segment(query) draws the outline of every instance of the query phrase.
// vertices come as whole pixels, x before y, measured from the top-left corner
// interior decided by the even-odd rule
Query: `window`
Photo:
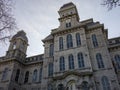
[[[29,72],[28,70],[25,74],[24,84],[25,83],[27,83],[29,78]]]
[[[74,59],[72,54],[71,55],[70,54],[68,58],[69,62],[69,69],[74,69]]]
[[[16,90],[16,88],[13,88],[13,90]]]
[[[7,79],[8,71],[9,71],[8,68],[5,68],[2,75],[2,81],[3,81]]]
[[[59,84],[58,86],[58,90],[64,90],[64,88],[63,84]]]
[[[71,27],[71,19],[67,19],[66,22],[66,28]]]
[[[13,49],[16,49],[16,42],[14,42],[13,45]]]
[[[53,86],[49,84],[48,86],[48,90],[53,90]]]
[[[49,63],[48,68],[48,76],[53,76],[53,63]]]
[[[116,68],[119,69],[120,69],[120,55],[115,55],[114,59],[115,57]]]
[[[98,68],[104,68],[104,65],[102,57],[100,53],[97,53],[96,55],[97,65],[98,63]]]
[[[80,46],[81,44],[80,34],[78,33],[76,33],[76,42],[77,46]]]
[[[17,83],[20,75],[20,69],[17,69],[16,76],[15,75],[15,80]]]
[[[42,66],[40,69],[39,78],[40,83],[42,79]]]
[[[53,56],[54,49],[54,45],[52,44],[50,44],[49,55],[50,57]]]
[[[110,84],[108,78],[105,76],[103,76],[101,80],[102,84],[103,90],[112,90],[110,88]]]
[[[83,54],[82,53],[78,53],[78,62],[79,68],[84,67],[84,61]]]
[[[84,81],[82,83],[82,90],[89,90],[89,87],[88,82]]]
[[[37,80],[37,69],[35,69],[33,73],[33,82],[36,82]]]
[[[64,71],[65,69],[65,61],[63,56],[61,56],[59,61],[60,67],[60,71]]]
[[[60,37],[59,40],[59,50],[63,50],[63,37]]]
[[[72,81],[69,81],[67,85],[67,89],[65,90],[76,90],[75,81],[71,80]]]
[[[73,35],[69,34],[67,36],[67,48],[69,48],[73,47],[72,36]]]
[[[96,47],[98,47],[98,44],[97,39],[95,34],[93,34],[92,37],[93,46]]]

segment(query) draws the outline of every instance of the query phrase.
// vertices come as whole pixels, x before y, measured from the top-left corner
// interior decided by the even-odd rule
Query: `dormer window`
[[[66,22],[66,28],[71,27],[71,19],[67,19]]]

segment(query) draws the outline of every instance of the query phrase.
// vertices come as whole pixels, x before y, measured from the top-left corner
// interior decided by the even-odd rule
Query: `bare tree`
[[[120,6],[120,0],[103,0],[103,1],[102,5],[107,6],[108,10],[110,10],[115,7]]]
[[[0,41],[4,41],[4,42],[9,39],[10,39],[10,38],[12,34],[16,28],[16,26],[15,19],[14,19],[12,14],[12,10],[13,6],[12,8],[13,3],[12,0],[0,0]]]

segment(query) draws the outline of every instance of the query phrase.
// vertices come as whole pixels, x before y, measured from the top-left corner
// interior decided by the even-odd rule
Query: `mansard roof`
[[[30,56],[32,57],[27,57],[25,61],[25,64],[31,64],[41,62],[43,62],[44,56],[44,54],[39,54],[41,55]]]
[[[28,42],[28,39],[25,32],[22,30],[18,32],[17,33],[17,34],[12,37],[12,40],[17,38],[21,38],[27,42]]]
[[[71,6],[76,6],[71,2],[68,3],[63,5],[60,9],[61,9]]]
[[[49,34],[51,35],[48,35],[45,39],[41,40],[44,42],[50,40],[54,39],[53,38],[53,35]]]
[[[108,39],[108,47],[111,48],[116,47],[120,47],[120,37],[116,37],[114,38]]]

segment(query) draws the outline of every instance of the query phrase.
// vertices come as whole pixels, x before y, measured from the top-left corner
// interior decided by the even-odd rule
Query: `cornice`
[[[112,52],[119,51],[120,49],[120,44],[119,46],[109,47],[108,48],[110,52]]]
[[[65,78],[70,75],[80,76],[78,77],[83,76],[89,76],[93,74],[91,71],[84,72],[80,72],[73,70],[75,71],[67,71],[62,73],[64,74],[57,76],[53,76],[53,79],[56,80],[60,80]]]

